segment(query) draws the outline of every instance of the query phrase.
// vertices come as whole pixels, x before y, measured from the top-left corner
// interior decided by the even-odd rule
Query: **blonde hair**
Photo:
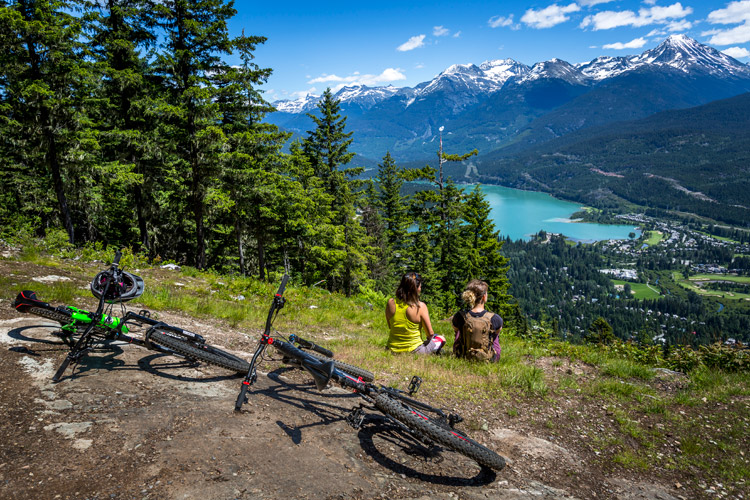
[[[477,306],[488,290],[488,285],[486,282],[476,279],[469,282],[461,296],[464,303],[470,307]]]

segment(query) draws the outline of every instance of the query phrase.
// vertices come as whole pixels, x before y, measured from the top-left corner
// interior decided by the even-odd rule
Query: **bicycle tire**
[[[172,351],[187,358],[196,359],[239,373],[247,373],[250,368],[250,364],[246,361],[231,354],[209,345],[205,344],[198,345],[190,342],[157,330],[152,333],[150,337],[151,342],[167,348]]]
[[[72,314],[67,309],[47,309],[39,307],[29,307],[26,312],[57,322],[63,327],[69,325],[72,321]],[[93,333],[98,336],[103,336],[107,335],[108,331],[102,327],[96,326],[94,329]],[[76,325],[77,332],[78,334],[82,333],[88,326],[88,324],[83,323]]]
[[[313,351],[304,350],[305,353],[317,359],[325,362],[329,361],[333,361],[336,368],[348,374],[358,378],[361,378],[363,382],[372,382],[374,379],[374,374],[366,370],[353,365],[351,365],[323,355]],[[298,361],[290,359],[283,360],[288,364],[300,365]]]
[[[462,454],[483,466],[499,471],[505,467],[505,459],[493,451],[478,443],[456,430],[439,425],[417,411],[408,408],[398,401],[383,393],[378,393],[372,397],[376,407],[386,415],[396,420],[417,433],[445,447]]]
[[[71,322],[71,313],[66,311],[62,311],[58,309],[47,309],[39,307],[29,307],[26,312],[57,322],[64,326]]]

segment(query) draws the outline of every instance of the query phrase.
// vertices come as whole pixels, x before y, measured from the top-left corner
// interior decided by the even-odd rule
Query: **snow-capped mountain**
[[[353,148],[360,155],[376,160],[389,150],[395,158],[418,160],[434,155],[434,143],[439,126],[445,126],[456,150],[478,148],[481,154],[511,145],[519,150],[584,128],[646,117],[656,112],[691,107],[750,91],[750,67],[684,35],[672,35],[654,48],[637,55],[618,57],[599,57],[589,62],[575,65],[556,59],[537,63],[530,67],[511,59],[486,61],[480,64],[458,64],[450,66],[430,80],[409,88],[353,86],[343,88],[334,95],[341,103],[342,114],[348,116],[347,128],[355,132]],[[270,114],[268,120],[287,130],[303,134],[311,128],[313,122],[304,114],[314,110],[319,97],[308,96],[294,101],[274,102],[279,112]]]
[[[542,79],[558,79],[576,85],[587,85],[588,79],[579,69],[565,61],[558,59],[551,60],[534,64],[529,72],[522,77],[518,82],[521,83]]]
[[[516,77],[522,77],[530,72],[530,68],[527,66],[512,59],[505,59],[501,60],[486,61],[479,66],[486,76],[501,85],[510,79]]]
[[[685,73],[690,72],[696,72],[721,76],[738,76],[744,78],[750,76],[750,67],[724,54],[709,46],[704,45],[685,35],[671,35],[657,47],[646,51],[639,55],[624,57],[599,57],[588,63],[577,65],[582,74],[596,81],[600,81],[617,76],[623,73],[645,67],[666,67],[676,69]]]
[[[315,108],[316,104],[320,99],[320,97],[312,94],[308,94],[295,100],[279,100],[272,103],[278,112],[291,114],[306,113]]]
[[[694,71],[699,71],[714,75],[735,76],[735,75],[750,76],[750,68],[729,56],[720,52],[713,48],[699,43],[693,39],[683,35],[671,35],[659,46],[631,59],[631,64],[635,67],[646,65],[671,67],[685,72]]]

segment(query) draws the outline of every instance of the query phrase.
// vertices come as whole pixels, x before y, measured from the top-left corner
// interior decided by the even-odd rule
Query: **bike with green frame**
[[[59,380],[70,363],[78,363],[96,344],[108,341],[121,341],[134,344],[159,352],[184,358],[192,362],[203,361],[239,373],[246,373],[250,366],[247,361],[208,344],[201,335],[153,318],[148,310],[142,310],[137,313],[125,310],[124,303],[140,296],[145,288],[142,278],[118,268],[122,252],[117,251],[111,266],[98,274],[91,283],[92,294],[99,299],[97,310],[93,312],[71,306],[53,306],[39,299],[34,291],[21,291],[13,303],[14,308],[20,312],[32,314],[58,322],[62,329],[56,333],[70,347],[70,351],[52,379],[55,383]],[[116,316],[113,310],[116,303],[120,305],[123,317]],[[141,335],[131,335],[135,329],[145,333]]]

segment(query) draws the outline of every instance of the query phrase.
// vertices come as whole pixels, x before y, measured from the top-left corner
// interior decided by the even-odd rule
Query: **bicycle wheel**
[[[28,307],[25,312],[39,316],[59,323],[63,326],[68,325],[71,321],[71,314],[68,310],[52,309],[48,309],[40,307]]]
[[[505,459],[491,450],[472,440],[457,430],[439,425],[418,411],[408,408],[396,400],[385,394],[379,393],[373,397],[376,406],[380,411],[396,420],[422,436],[454,451],[458,452],[484,466],[498,471],[503,469],[505,465]]]
[[[240,358],[212,346],[205,344],[198,344],[192,343],[185,339],[169,335],[163,332],[157,330],[152,333],[150,337],[150,341],[187,358],[196,359],[233,371],[240,373],[247,373],[250,367],[248,362]]]
[[[315,358],[325,362],[329,361],[333,361],[336,368],[352,376],[360,378],[365,382],[372,382],[374,379],[374,375],[370,372],[364,369],[325,356],[313,351],[304,350],[305,353]],[[299,362],[289,358],[284,358],[284,362],[288,364],[294,364],[299,366]]]

